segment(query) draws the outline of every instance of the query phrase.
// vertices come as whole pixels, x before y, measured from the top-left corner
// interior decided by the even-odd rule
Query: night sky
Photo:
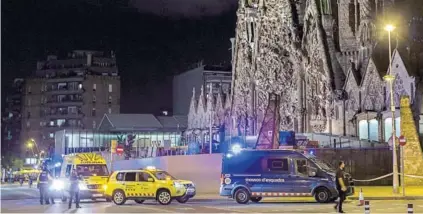
[[[28,77],[35,69],[37,60],[44,60],[48,54],[56,54],[62,56],[73,49],[115,51],[122,83],[121,100],[121,113],[158,113],[162,110],[170,110],[172,106],[172,75],[183,72],[192,64],[201,60],[209,64],[230,63],[230,38],[234,36],[235,30],[237,0],[53,0],[2,0],[2,68],[2,102],[8,90],[7,87],[15,77]]]

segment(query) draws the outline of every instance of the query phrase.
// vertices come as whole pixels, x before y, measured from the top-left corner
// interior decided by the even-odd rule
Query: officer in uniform
[[[68,208],[71,209],[72,201],[73,197],[75,200],[76,208],[81,208],[79,205],[79,179],[80,179],[77,174],[74,168],[72,171],[72,173],[69,179],[70,179],[70,198]]]
[[[52,180],[52,179],[49,174],[46,166],[42,166],[42,171],[38,177],[37,181],[37,185],[39,189],[40,193],[40,204],[43,205],[43,201],[44,199],[46,204],[50,204],[49,202],[48,193],[49,181]]]

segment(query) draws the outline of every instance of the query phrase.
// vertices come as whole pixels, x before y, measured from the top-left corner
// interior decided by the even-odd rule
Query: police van
[[[79,182],[79,195],[80,199],[90,199],[95,200],[99,198],[105,199],[108,201],[110,201],[105,195],[104,193],[107,182],[108,182],[109,174],[106,161],[101,155],[94,153],[78,153],[64,156],[61,166],[60,176],[54,180],[51,188],[55,193],[54,195],[62,198],[62,201],[66,201],[70,196],[69,192],[70,188],[70,182],[69,178],[73,169],[76,170],[77,175],[82,179]]]
[[[239,204],[245,204],[250,201],[255,202],[261,201],[263,197],[314,197],[317,202],[324,203],[334,201],[338,196],[335,179],[335,170],[323,162],[312,155],[302,152],[294,150],[246,150],[236,149],[223,156],[220,195],[235,199]],[[347,173],[346,185],[348,185],[347,196],[354,195],[354,190],[353,183],[351,177]]]

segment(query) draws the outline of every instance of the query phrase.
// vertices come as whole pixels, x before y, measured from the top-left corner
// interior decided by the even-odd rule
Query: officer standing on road
[[[72,199],[74,198],[75,200],[76,208],[81,208],[79,205],[79,178],[74,168],[72,171],[72,173],[69,179],[70,179],[70,198],[68,208],[71,209]]]
[[[48,192],[49,180],[51,180],[51,178],[49,174],[48,173],[47,168],[48,167],[44,166],[42,167],[42,171],[39,176],[37,180],[37,185],[39,189],[40,193],[40,204],[43,205],[43,201],[45,201],[46,204],[50,204],[48,196]]]
[[[345,163],[342,161],[339,162],[339,167],[336,173],[336,187],[339,194],[339,202],[335,205],[335,209],[336,209],[338,213],[344,213],[342,206],[344,201],[346,198],[346,194],[347,188],[345,184],[345,172],[344,174]]]

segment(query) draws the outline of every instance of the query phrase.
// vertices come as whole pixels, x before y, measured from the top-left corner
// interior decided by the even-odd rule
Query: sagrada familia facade
[[[343,136],[350,136],[374,141],[387,142],[392,132],[392,120],[390,104],[390,86],[383,78],[389,71],[389,44],[392,44],[392,64],[391,74],[395,76],[394,84],[395,122],[400,130],[399,101],[401,96],[409,95],[417,127],[423,135],[423,106],[422,102],[423,90],[423,12],[420,0],[240,0],[237,15],[236,33],[233,51],[233,76],[231,93],[214,96],[206,96],[207,91],[194,92],[190,107],[187,137],[202,141],[208,135],[210,124],[215,127],[225,126],[225,135],[259,135],[272,96],[277,96],[278,123],[280,130],[290,130],[300,133],[326,133]],[[387,23],[396,26],[389,39],[388,32],[383,29]],[[213,128],[215,136],[219,130]]]

